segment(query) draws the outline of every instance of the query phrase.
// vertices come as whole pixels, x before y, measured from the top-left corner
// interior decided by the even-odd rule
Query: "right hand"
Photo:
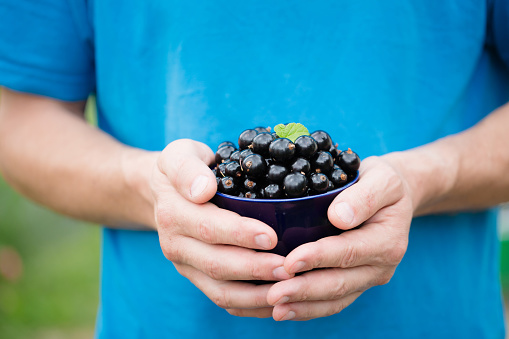
[[[214,162],[214,154],[207,145],[191,140],[181,139],[169,144],[160,154],[154,167],[151,187],[155,203],[155,217],[161,247],[165,257],[173,263],[180,274],[187,278],[218,306],[226,309],[230,314],[254,317],[271,317],[273,307],[267,301],[267,292],[273,284],[257,285],[243,281],[258,280],[279,281],[291,278],[283,267],[284,257],[274,254],[254,251],[254,249],[268,250],[274,248],[277,243],[277,235],[273,229],[260,221],[240,216],[236,213],[219,208],[208,201],[215,195],[217,186],[215,176],[208,166]]]

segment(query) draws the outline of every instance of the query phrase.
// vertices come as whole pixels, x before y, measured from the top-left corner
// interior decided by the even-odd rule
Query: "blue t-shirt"
[[[97,95],[99,127],[125,144],[149,150],[160,150],[177,138],[193,138],[214,147],[223,140],[233,140],[245,128],[297,120],[312,130],[326,129],[341,147],[353,147],[363,157],[408,149],[469,128],[509,98],[509,77],[505,66],[509,63],[509,6],[503,1],[446,0],[386,1],[258,1],[151,0],[143,1],[47,0],[0,0],[0,84],[18,90],[65,100],[84,100],[93,91]],[[481,212],[415,218],[412,223],[408,250],[390,283],[364,292],[351,306],[335,316],[303,322],[276,322],[271,319],[236,318],[216,306],[163,257],[156,233],[104,229],[101,274],[101,300],[96,331],[99,338],[159,338],[163,337],[252,338],[504,338],[504,324],[498,270],[498,245],[495,213]]]

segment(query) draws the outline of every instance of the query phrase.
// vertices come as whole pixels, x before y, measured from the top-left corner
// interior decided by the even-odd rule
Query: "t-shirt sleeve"
[[[74,101],[86,99],[95,88],[95,75],[93,55],[93,36],[89,21],[86,0],[0,0],[0,85],[18,91],[41,95],[67,101]]]
[[[509,67],[509,1],[505,0],[490,0],[491,4],[490,13],[488,21],[488,43],[493,46],[507,67]]]

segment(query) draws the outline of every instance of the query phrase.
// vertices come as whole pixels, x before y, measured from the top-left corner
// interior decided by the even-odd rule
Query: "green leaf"
[[[299,137],[303,135],[311,135],[306,127],[299,123],[290,123],[286,125],[282,124],[279,124],[274,127],[274,130],[279,137],[282,138],[287,138],[291,140],[293,143]]]

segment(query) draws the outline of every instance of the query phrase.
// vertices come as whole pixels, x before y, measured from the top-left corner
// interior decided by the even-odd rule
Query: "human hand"
[[[388,283],[406,252],[410,224],[413,213],[413,206],[409,186],[403,176],[387,157],[370,157],[363,161],[360,170],[360,180],[337,196],[329,208],[328,217],[332,224],[341,229],[350,231],[299,246],[286,257],[284,266],[289,275],[305,271],[302,275],[274,284],[268,292],[268,302],[274,306],[273,315],[274,320],[305,320],[332,315],[341,311],[349,305],[366,290],[371,287]],[[351,229],[361,224],[359,229]],[[322,269],[310,271],[316,268]]]
[[[186,277],[217,305],[238,316],[267,317],[272,316],[272,305],[267,304],[267,293],[271,285],[255,285],[241,280],[255,280],[278,281],[292,277],[283,268],[284,258],[274,254],[254,251],[253,249],[269,250],[277,244],[277,236],[272,228],[257,220],[241,217],[237,214],[220,208],[208,202],[216,192],[216,180],[208,165],[214,162],[214,153],[205,145],[196,141],[182,139],[170,143],[159,156],[153,172],[151,188],[154,196],[156,222],[161,247],[164,254],[175,266],[179,273]]]

